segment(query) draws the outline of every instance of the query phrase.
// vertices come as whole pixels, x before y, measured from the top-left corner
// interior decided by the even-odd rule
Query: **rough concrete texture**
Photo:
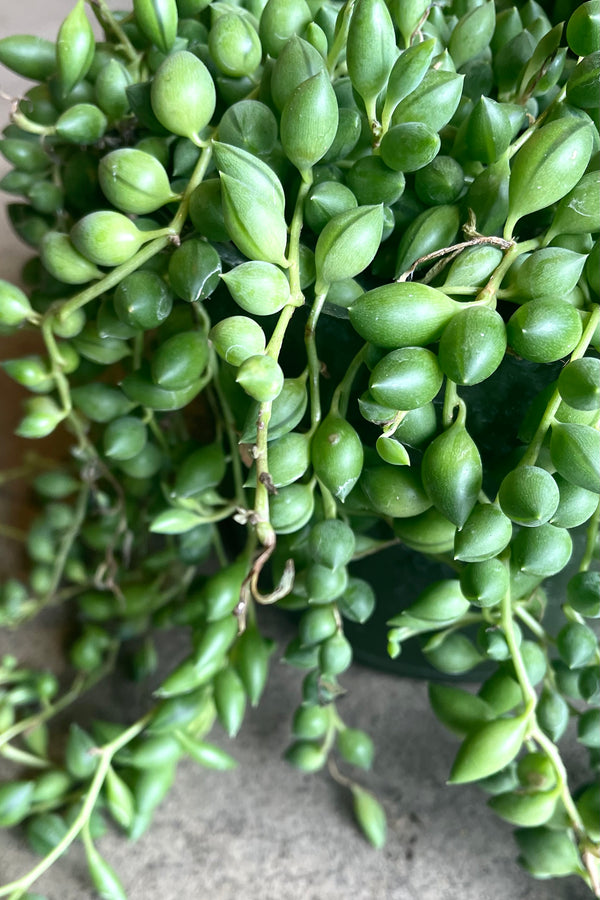
[[[263,617],[265,632],[278,640],[270,681],[260,707],[249,712],[240,736],[232,743],[217,729],[211,737],[238,758],[239,768],[226,774],[204,770],[188,759],[181,763],[173,790],[158,811],[151,829],[135,846],[113,830],[98,845],[120,875],[130,900],[340,900],[585,900],[591,895],[582,883],[572,878],[549,882],[534,882],[516,864],[511,828],[486,809],[485,796],[477,788],[444,786],[458,743],[436,721],[428,707],[425,685],[356,667],[342,678],[347,693],[338,706],[347,724],[367,730],[378,747],[373,771],[358,776],[384,803],[389,819],[389,839],[384,851],[375,851],[363,840],[351,818],[349,794],[324,772],[307,776],[292,769],[281,759],[290,738],[290,720],[300,696],[301,673],[278,662],[290,632],[290,623],[269,609]],[[25,0],[0,4],[0,35],[29,32],[53,37],[74,0]],[[18,634],[0,633],[0,652],[18,652],[25,663],[61,667],[61,643],[66,625],[51,617],[34,623]],[[50,900],[93,900],[81,846],[76,846],[34,886]],[[147,699],[137,686],[112,681],[88,698],[80,714],[131,721],[146,709]],[[0,836],[0,884],[20,876],[36,862],[25,844],[22,833],[17,828]],[[3,219],[0,223],[0,278],[15,279],[29,251],[19,245]],[[16,425],[18,412],[4,403],[2,464],[19,458],[24,444],[7,442],[6,434]],[[11,95],[23,89],[23,83],[4,70],[0,74],[0,88]],[[14,548],[6,545],[2,557],[2,576],[14,571]],[[173,662],[185,649],[175,635],[163,648]],[[3,342],[3,359],[15,352]],[[0,777],[7,777],[13,770],[3,766]],[[1,118],[8,117],[8,102],[2,107]],[[0,495],[6,508],[11,492]]]

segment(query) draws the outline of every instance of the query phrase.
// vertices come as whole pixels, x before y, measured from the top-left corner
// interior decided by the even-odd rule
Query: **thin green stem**
[[[177,211],[169,227],[177,233],[179,233],[183,227],[187,218],[190,200],[192,194],[196,188],[203,180],[212,157],[213,148],[211,140],[203,149],[188,182]]]
[[[517,605],[515,608],[515,615],[519,617],[522,621],[540,640],[544,644],[548,642],[548,634],[541,624],[521,605]]]
[[[527,673],[515,632],[510,587],[501,602],[500,607],[501,616],[500,621],[503,632],[509,648],[516,676],[522,691],[526,707],[526,714],[530,714],[535,708],[537,701],[537,696]]]
[[[502,260],[491,276],[484,288],[478,294],[475,302],[488,303],[495,300],[497,293],[505,274],[518,256],[536,249],[541,245],[541,238],[536,238],[531,240],[519,243],[512,243],[506,251]],[[510,241],[510,240],[505,234],[505,240]]]
[[[545,752],[554,767],[560,787],[560,795],[565,808],[570,819],[573,827],[579,834],[584,835],[586,833],[584,824],[571,796],[568,785],[568,775],[558,749],[552,741],[536,724],[528,733]]]
[[[443,411],[442,415],[444,428],[449,428],[452,424],[454,420],[454,412],[459,403],[459,399],[457,391],[457,387],[456,383],[447,378],[443,405]]]
[[[50,360],[51,368],[51,373],[56,385],[65,415],[69,415],[72,409],[72,404],[69,383],[62,371],[62,358],[52,330],[53,318],[47,318],[42,321],[41,330]]]
[[[98,20],[105,32],[112,31],[117,39],[118,44],[124,53],[132,63],[139,64],[140,55],[133,46],[122,27],[116,19],[104,0],[88,0]]]
[[[304,201],[312,182],[312,172],[307,172],[300,185],[290,226],[287,256],[289,263],[290,292],[292,301],[283,308],[265,352],[276,360],[278,359],[287,327],[298,305],[302,304],[304,300],[300,285],[299,256],[299,243],[303,220],[303,211]],[[272,482],[268,466],[268,429],[272,408],[272,401],[267,401],[260,404],[257,422],[257,434],[255,454],[256,470],[255,511],[257,535],[261,543],[267,547],[275,545],[275,535],[269,521],[269,492]]]
[[[49,603],[56,591],[61,580],[68,555],[84,521],[87,509],[90,491],[89,485],[84,483],[80,490],[71,524],[62,537],[53,567],[51,583],[43,598],[42,605]]]
[[[13,109],[10,116],[12,122],[22,130],[28,133],[39,135],[43,137],[53,133],[55,128],[42,125],[34,122],[17,109]]]
[[[235,424],[235,420],[227,399],[220,382],[218,362],[213,359],[214,373],[213,384],[221,410],[223,420],[229,444],[237,505],[241,507],[245,507],[245,493],[243,485],[244,479],[237,438]]]
[[[0,887],[0,897],[10,895],[10,900],[18,898],[25,891],[63,854],[77,837],[88,822],[103,785],[113,757],[117,752],[139,734],[150,720],[152,715],[152,710],[131,726],[114,740],[98,749],[99,763],[80,810],[70,827],[61,840],[43,860],[28,873],[17,880]]]
[[[136,270],[142,265],[166,247],[172,241],[172,236],[163,236],[152,241],[143,247],[129,260],[113,269],[98,281],[61,304],[58,312],[54,311],[60,321],[63,321],[76,310],[86,305],[99,296],[117,285],[128,275]]]
[[[597,507],[589,522],[586,532],[586,543],[579,567],[579,572],[584,572],[588,570],[593,560],[597,545],[600,522],[600,501]]]
[[[320,381],[320,367],[315,340],[317,323],[327,295],[327,288],[322,292],[316,295],[313,304],[305,329],[305,342],[308,365],[309,379],[309,390],[311,409],[311,430],[314,432],[321,420]]]
[[[335,414],[345,417],[353,383],[361,366],[365,360],[369,349],[369,344],[365,343],[351,361],[342,379],[338,384],[333,395],[331,405],[331,411]]]
[[[51,763],[49,761],[22,750],[14,747],[9,744],[5,744],[0,749],[0,755],[9,760],[29,768],[42,769],[47,769],[51,767]]]

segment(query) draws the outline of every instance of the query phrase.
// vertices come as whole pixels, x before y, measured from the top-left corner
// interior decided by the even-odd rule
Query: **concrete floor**
[[[357,666],[342,678],[347,691],[339,710],[348,724],[369,731],[377,747],[374,768],[361,781],[383,801],[389,818],[389,840],[383,852],[371,849],[358,833],[350,814],[348,793],[323,773],[305,776],[290,768],[281,758],[289,741],[291,715],[299,700],[301,673],[280,664],[275,653],[271,680],[259,709],[250,712],[238,740],[231,742],[217,729],[211,737],[238,758],[239,768],[229,773],[209,772],[187,759],[180,764],[175,786],[157,814],[152,828],[135,846],[113,831],[99,842],[101,851],[119,873],[130,900],[343,900],[574,900],[584,900],[591,896],[583,884],[573,878],[537,883],[519,869],[510,828],[486,808],[484,795],[477,789],[444,786],[458,743],[436,721],[428,707],[424,683],[396,678]],[[72,8],[72,0],[25,0],[0,6],[0,36],[26,32],[55,36],[62,17]],[[60,640],[64,625],[52,618],[35,623],[19,634],[0,633],[0,653],[18,651],[25,662],[60,666]],[[82,849],[77,845],[33,887],[51,900],[92,900]],[[84,715],[132,720],[145,709],[145,699],[137,687],[112,682],[87,700]],[[35,863],[17,829],[0,838],[0,884],[18,877]],[[10,234],[4,216],[0,221],[0,277],[14,280],[29,252]],[[277,639],[281,652],[291,629],[288,622],[269,609],[263,618],[265,632]],[[0,89],[12,95],[22,88],[22,83],[2,69]],[[16,426],[17,410],[3,403],[2,435]],[[2,437],[3,460],[17,459],[23,445]],[[2,575],[12,572],[14,547],[4,546]],[[182,651],[175,638],[167,650],[173,656]],[[8,118],[7,103],[0,110],[0,118]],[[11,493],[1,494],[5,509]]]

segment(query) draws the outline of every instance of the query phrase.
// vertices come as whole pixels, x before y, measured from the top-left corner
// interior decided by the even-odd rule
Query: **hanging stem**
[[[140,733],[149,721],[152,715],[152,710],[131,726],[113,741],[98,749],[99,763],[86,795],[79,813],[62,839],[43,860],[28,873],[17,880],[0,887],[0,897],[9,896],[9,900],[17,900],[69,847],[89,821],[90,817],[103,785],[114,755]]]
[[[112,31],[124,53],[132,63],[139,64],[140,59],[140,55],[133,46],[122,27],[106,4],[105,0],[88,0],[97,19],[108,36],[108,32]]]

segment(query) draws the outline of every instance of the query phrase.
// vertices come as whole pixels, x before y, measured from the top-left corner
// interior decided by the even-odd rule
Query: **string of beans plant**
[[[7,576],[0,593],[0,625],[9,632],[59,603],[79,629],[68,650],[72,684],[6,654],[0,663],[0,753],[15,764],[15,778],[0,785],[0,826],[21,826],[40,862],[0,890],[0,898],[31,898],[35,880],[80,839],[98,895],[113,900],[126,897],[118,876],[96,847],[107,817],[134,840],[147,829],[183,755],[220,770],[235,761],[207,738],[215,720],[233,737],[264,690],[274,643],[261,634],[261,606],[271,603],[296,614],[297,632],[283,656],[303,677],[286,757],[303,772],[328,768],[352,792],[356,821],[375,848],[386,841],[384,807],[360,782],[375,753],[370,736],[343,720],[336,703],[354,653],[344,625],[365,623],[383,600],[351,567],[357,559],[403,546],[447,565],[447,575],[395,609],[380,640],[393,658],[414,641],[441,677],[483,673],[473,691],[446,680],[429,685],[432,711],[461,741],[448,781],[480,784],[493,811],[513,825],[521,864],[537,879],[577,875],[600,897],[600,724],[598,535],[600,480],[599,135],[600,3],[406,0],[133,0],[133,9],[114,11],[103,0],[77,1],[53,42],[25,34],[0,38],[0,63],[37,83],[12,104],[0,151],[14,168],[1,180],[14,230],[36,253],[23,269],[22,288],[0,280],[0,325],[5,336],[24,329],[39,335],[39,352],[3,361],[4,373],[31,392],[16,433],[34,441],[62,429],[71,451],[53,465],[31,452],[1,479],[27,478],[39,501],[39,513],[24,536],[9,522],[1,528],[8,539],[23,538],[31,565],[26,581]],[[71,722],[63,759],[55,757],[53,718],[114,670],[118,660],[149,686],[146,712],[132,724]],[[187,656],[157,680],[157,631],[183,629],[189,637]],[[558,747],[570,724],[589,759],[589,775],[574,784]],[[571,566],[560,609],[549,609],[545,585]],[[90,13],[104,34],[96,41]]]

